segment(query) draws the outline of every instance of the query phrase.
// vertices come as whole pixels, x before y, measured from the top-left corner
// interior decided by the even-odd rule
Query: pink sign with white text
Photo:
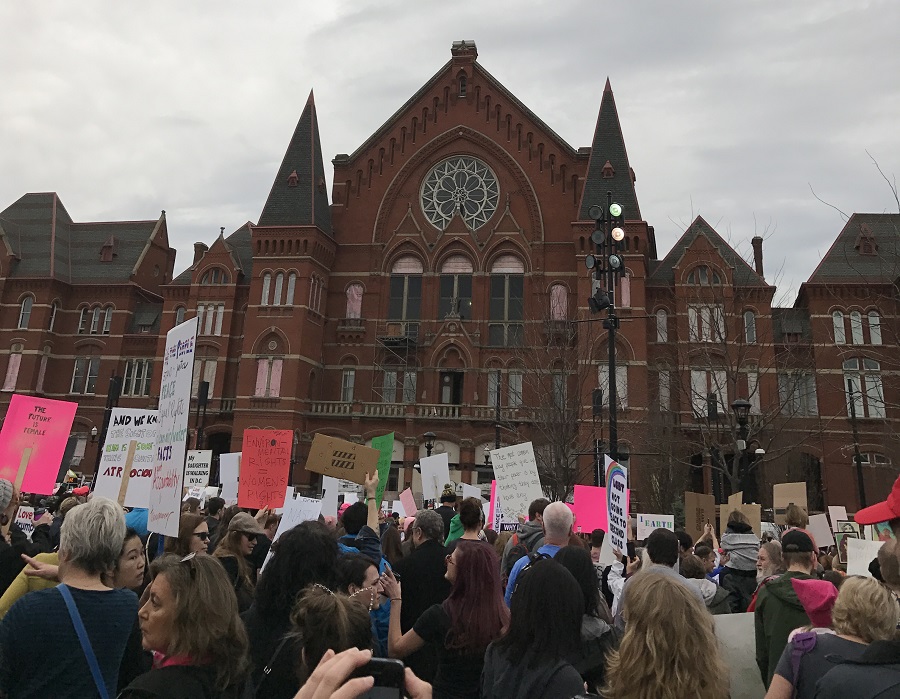
[[[45,399],[16,394],[12,397],[0,434],[0,477],[14,483],[22,477],[21,491],[46,495],[53,492],[77,407],[77,403]]]

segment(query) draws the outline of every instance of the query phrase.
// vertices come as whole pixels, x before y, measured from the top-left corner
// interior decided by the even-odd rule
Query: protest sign
[[[204,494],[207,501],[213,497],[219,497],[219,486],[208,486],[204,488]]]
[[[481,488],[477,486],[469,484],[463,483],[461,485],[463,498],[469,498],[473,497],[478,499],[479,501],[483,501],[481,493]]]
[[[203,488],[198,486],[194,486],[196,487],[187,488],[184,497],[182,501],[185,502],[190,498],[194,498],[200,501],[200,507],[202,508],[205,503],[206,496]]]
[[[817,546],[820,548],[828,547],[835,544],[833,534],[826,515],[824,514],[818,514],[809,516],[808,530],[814,538]]]
[[[495,479],[491,486],[491,496],[489,509],[488,526],[499,534],[504,531],[515,531],[518,525],[518,517],[505,515],[502,508],[498,494],[498,485]]]
[[[185,478],[184,485],[189,488],[196,487],[206,487],[209,482],[212,458],[212,450],[188,450],[187,455],[185,469]]]
[[[714,495],[685,491],[684,496],[685,524],[685,530],[695,541],[703,535],[706,523],[710,523],[715,531],[716,525],[716,507]]]
[[[730,495],[727,500],[727,504],[730,509],[738,507],[743,504],[743,491],[739,491]]]
[[[572,510],[575,516],[574,526],[575,532],[589,533],[595,529],[601,529],[608,532],[607,501],[606,488],[586,485],[575,485]]]
[[[167,333],[163,361],[158,414],[158,430],[156,442],[156,458],[154,463],[149,502],[148,529],[159,534],[170,536],[178,536],[187,433],[191,395],[197,325],[197,318],[193,318],[175,327]]]
[[[158,426],[158,411],[116,407],[112,409],[93,494],[115,500],[127,507],[148,508],[154,466],[156,459],[156,441]],[[124,498],[119,498],[124,487]]]
[[[13,394],[0,433],[0,477],[8,480],[24,492],[46,495],[53,493],[57,475],[60,469],[77,407],[77,403]]]
[[[627,469],[606,455],[605,459],[606,471],[606,487],[607,491],[608,535],[612,548],[621,551],[626,551],[629,525],[628,518],[627,485]]]
[[[536,499],[544,497],[538,473],[533,447],[531,441],[491,451],[491,463],[496,477],[498,500],[507,516],[513,519],[520,515],[527,516],[530,503]]]
[[[654,529],[667,529],[674,532],[674,515],[646,514],[637,514],[637,530],[636,539],[640,541],[646,539]]]
[[[289,430],[268,430],[246,429],[243,435],[241,463],[238,493],[238,506],[249,508],[278,508],[284,506],[285,490],[289,485],[291,452],[293,444],[293,432]]]
[[[393,500],[391,504],[390,512],[395,512],[401,517],[407,517],[406,513],[402,503],[400,500]]]
[[[828,506],[828,510],[829,518],[831,522],[833,531],[837,531],[837,527],[836,525],[838,521],[845,521],[849,520],[845,506]]]
[[[411,488],[407,488],[400,493],[399,497],[407,516],[415,516],[418,510]]]
[[[282,493],[285,497],[282,518],[273,541],[277,541],[282,534],[303,522],[317,520],[321,513],[322,500],[304,497],[294,497],[292,488],[289,495]]]
[[[807,508],[807,485],[805,482],[778,483],[773,486],[774,523],[778,525],[785,525],[785,511],[788,505],[793,504],[802,507],[805,511]]]
[[[422,457],[420,461],[422,492],[424,500],[439,500],[445,485],[450,484],[449,457],[446,452],[432,456]]]
[[[237,503],[241,452],[221,454],[219,458],[219,476],[222,487],[220,496],[229,506]]]
[[[319,434],[315,434],[305,466],[306,470],[341,479],[345,479],[360,484],[364,484],[366,473],[376,473],[379,457],[379,451],[375,449],[334,437]]]
[[[729,504],[720,514],[720,535],[724,534],[727,527],[727,522],[731,512],[735,511],[739,511],[745,515],[749,521],[754,533],[758,536],[761,536],[761,506],[756,503],[750,503],[748,504]]]
[[[873,559],[877,558],[878,553],[884,542],[847,537],[846,542],[847,566],[847,575],[858,575],[868,577],[872,577],[869,566]]]
[[[338,479],[328,476],[323,476],[322,489],[323,487],[322,506],[321,512],[323,516],[337,517],[339,489],[339,483]]]
[[[730,672],[730,699],[762,699],[766,691],[761,679],[756,657],[754,613],[718,614],[712,617],[715,627],[715,631],[722,654],[722,658]]]
[[[393,452],[394,432],[371,439],[371,447],[379,451],[379,455],[377,465],[379,480],[376,492],[376,502],[378,507],[380,507],[383,499],[383,495],[389,476],[392,460]]]
[[[15,522],[26,536],[29,541],[31,541],[34,528],[34,508],[30,506],[19,506],[16,516]]]

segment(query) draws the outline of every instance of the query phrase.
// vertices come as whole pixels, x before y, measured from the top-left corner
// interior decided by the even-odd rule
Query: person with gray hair
[[[414,523],[409,534],[414,544],[412,552],[399,561],[394,569],[402,583],[401,632],[405,633],[413,628],[418,618],[433,605],[442,603],[450,593],[451,583],[445,578],[447,549],[443,546],[444,526],[442,516],[433,510],[421,510],[416,513]],[[422,679],[429,682],[434,678],[438,662],[436,648],[431,644],[426,644],[422,649],[406,657],[404,662]]]
[[[104,576],[115,569],[124,543],[126,527],[122,508],[114,500],[95,498],[69,513],[62,528],[59,552],[59,586],[30,593],[15,603],[0,623],[0,694],[8,699],[26,699],[51,696],[63,699],[93,696],[111,697],[116,695],[119,670],[127,642],[137,616],[138,598],[130,589],[111,589],[103,583]]]
[[[544,534],[544,543],[532,553],[519,559],[513,566],[509,576],[504,598],[509,607],[519,572],[532,561],[542,558],[553,558],[560,549],[568,544],[574,521],[574,515],[568,506],[562,502],[552,502],[543,510],[542,523]]]

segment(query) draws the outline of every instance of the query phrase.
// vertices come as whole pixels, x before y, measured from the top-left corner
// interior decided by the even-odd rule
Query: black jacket
[[[826,673],[816,685],[816,697],[823,699],[845,699],[850,696],[856,699],[886,699],[900,696],[900,640],[892,641],[876,641],[870,644],[860,657],[854,660],[848,660]]]
[[[254,602],[249,610],[240,615],[248,634],[252,681],[258,688],[258,695],[267,699],[293,699],[301,687],[297,675],[297,667],[302,652],[297,638],[291,638],[279,649],[282,639],[292,630],[288,613],[272,618],[262,616]],[[272,662],[272,670],[263,683],[263,669]]]
[[[402,589],[401,628],[403,634],[412,629],[417,619],[433,605],[442,603],[450,593],[450,582],[444,577],[446,572],[446,549],[439,541],[427,540],[408,555],[399,561],[395,567],[395,572],[400,575]],[[426,681],[432,681],[437,668],[437,656],[435,647],[429,644],[419,651],[407,657],[404,662],[421,678]]]
[[[506,652],[499,650],[495,644],[491,644],[486,651],[484,668],[481,681],[481,699],[570,699],[584,692],[584,682],[576,669],[566,661],[544,661],[534,667],[529,667],[528,658],[518,658],[515,664],[511,662]]]
[[[27,537],[17,524],[13,523],[10,527],[9,531],[11,543],[0,537],[0,596],[4,593],[26,565],[21,557],[22,553],[32,557],[40,553],[47,553],[53,550],[50,540],[50,525],[44,524],[35,527],[32,536],[32,541],[28,541]]]
[[[232,687],[225,691],[218,690],[215,686],[215,669],[208,666],[171,666],[153,670],[138,677],[118,695],[118,699],[241,699],[242,688]]]
[[[455,515],[457,511],[453,507],[443,504],[438,507],[435,510],[442,518],[444,526],[444,541],[449,535],[452,519]]]

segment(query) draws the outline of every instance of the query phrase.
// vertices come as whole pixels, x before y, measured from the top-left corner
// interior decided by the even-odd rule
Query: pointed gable
[[[629,163],[615,102],[609,79],[607,79],[597,120],[581,202],[579,220],[590,220],[589,210],[591,206],[606,204],[606,192],[612,192],[613,201],[623,205],[626,220],[641,220],[640,212],[634,184],[633,172]]]
[[[891,283],[900,276],[896,262],[900,247],[900,214],[870,214],[854,213],[850,218],[809,279],[810,283],[833,282],[850,282]]]
[[[323,160],[314,98],[312,90],[290,142],[258,222],[258,226],[316,226],[328,235],[332,235],[331,213],[328,199]]]
[[[721,256],[725,262],[733,271],[733,281],[735,286],[742,286],[763,287],[768,285],[744,259],[700,216],[698,216],[648,278],[648,283],[652,283],[671,285],[675,283],[675,274],[674,270],[686,252],[698,238],[704,238]]]

